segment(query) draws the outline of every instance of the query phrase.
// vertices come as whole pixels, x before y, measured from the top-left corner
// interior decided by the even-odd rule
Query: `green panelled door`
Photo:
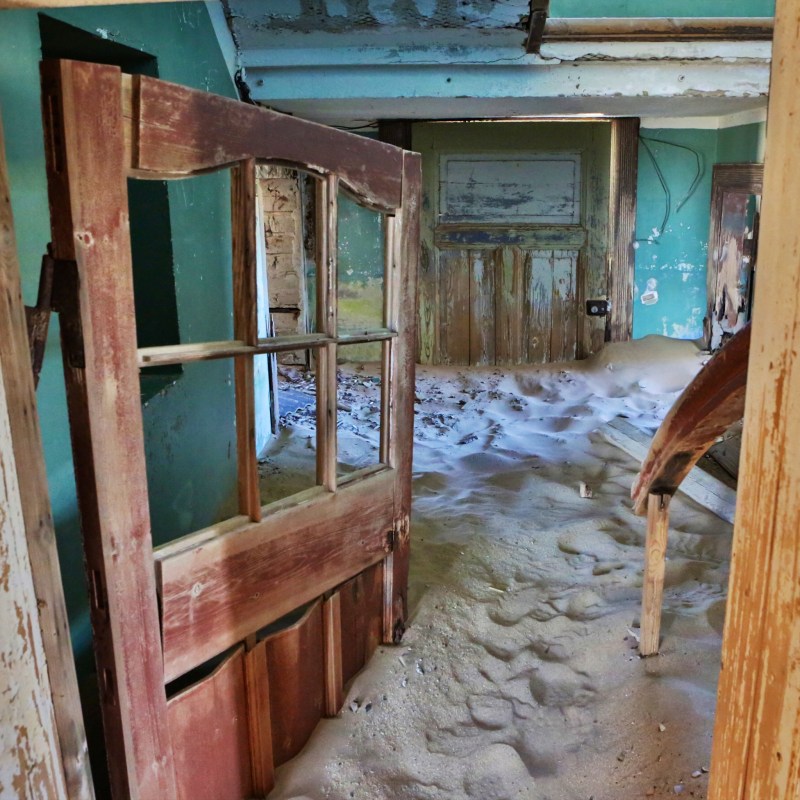
[[[544,363],[568,360],[597,351],[604,342],[605,319],[585,316],[585,300],[607,297],[608,223],[611,128],[610,123],[508,122],[500,123],[426,123],[413,126],[413,147],[422,153],[424,190],[420,292],[419,355],[421,362],[470,365]]]

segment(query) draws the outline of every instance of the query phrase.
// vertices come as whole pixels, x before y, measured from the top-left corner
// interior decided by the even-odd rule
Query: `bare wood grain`
[[[800,796],[800,560],[800,414],[797,407],[800,394],[800,320],[795,288],[800,282],[800,195],[797,190],[800,174],[797,119],[800,115],[800,6],[788,0],[778,0],[776,11],[759,254],[747,388],[742,453],[729,594],[725,626],[709,792],[710,800],[783,800]]]
[[[70,800],[83,800],[94,795],[71,643],[48,491],[37,408],[29,357],[28,343],[12,214],[2,126],[0,122],[0,360],[9,416],[25,532],[36,597],[39,603],[38,622],[40,626],[52,693],[61,757]]]
[[[660,630],[665,570],[666,551],[669,523],[669,511],[670,495],[650,494],[648,498],[647,523],[641,618],[640,624],[641,632],[639,651],[642,656],[650,656],[658,653],[660,640]]]
[[[67,287],[60,311],[66,385],[87,569],[93,593],[91,610],[112,789],[120,797],[159,799],[176,796],[171,743],[167,724],[163,674],[158,656],[161,646],[154,578],[137,362],[119,69],[102,65],[64,61],[43,63],[48,175],[54,258],[78,262],[71,293]]]

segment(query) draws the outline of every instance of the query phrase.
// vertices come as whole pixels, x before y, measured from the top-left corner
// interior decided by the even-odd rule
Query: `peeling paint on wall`
[[[706,303],[706,272],[710,215],[712,165],[720,161],[720,154],[727,161],[755,161],[758,157],[759,123],[722,130],[677,129],[663,130],[648,129],[641,131],[645,141],[640,148],[635,269],[633,336],[637,338],[655,333],[675,338],[697,339],[703,336],[703,320]]]

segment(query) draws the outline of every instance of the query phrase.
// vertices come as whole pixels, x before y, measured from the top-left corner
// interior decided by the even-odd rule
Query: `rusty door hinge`
[[[62,338],[65,344],[69,365],[80,367],[84,366],[83,345],[78,313],[78,284],[77,265],[75,261],[55,259],[51,254],[49,245],[48,252],[42,258],[36,306],[25,306],[30,355],[35,386],[37,388],[42,367],[51,314],[56,311],[61,314]]]

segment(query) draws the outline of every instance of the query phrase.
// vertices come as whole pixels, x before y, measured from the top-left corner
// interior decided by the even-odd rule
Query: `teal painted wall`
[[[699,0],[672,0],[667,5],[655,3],[650,0],[553,0],[550,13],[551,17],[659,17],[663,16],[678,17],[747,17],[770,16],[774,14],[775,0]]]
[[[189,532],[231,514],[235,505],[235,443],[232,365],[224,361],[185,367],[183,375],[144,405],[145,434],[154,535],[157,543]],[[39,98],[38,62],[41,56],[37,13],[30,10],[0,11],[0,110],[3,120],[25,303],[35,303],[40,260],[49,239],[49,218]],[[228,175],[223,174],[170,183],[169,196],[180,335],[184,341],[216,340],[228,337],[231,329],[230,223]],[[203,3],[185,3],[47,10],[49,16],[156,56],[160,78],[233,97],[235,90]],[[56,319],[51,327],[38,395],[47,469],[74,646],[82,670],[90,663],[90,635],[71,453]]]
[[[736,163],[763,160],[763,153],[764,139],[766,124],[762,123],[732,127],[719,131],[717,158],[717,163]]]
[[[678,338],[694,339],[702,336],[702,324],[706,306],[706,267],[710,209],[712,167],[714,163],[757,161],[759,154],[762,124],[753,124],[720,130],[678,129],[642,129],[639,159],[633,327],[634,339],[653,333]],[[664,224],[668,202],[671,211]]]

